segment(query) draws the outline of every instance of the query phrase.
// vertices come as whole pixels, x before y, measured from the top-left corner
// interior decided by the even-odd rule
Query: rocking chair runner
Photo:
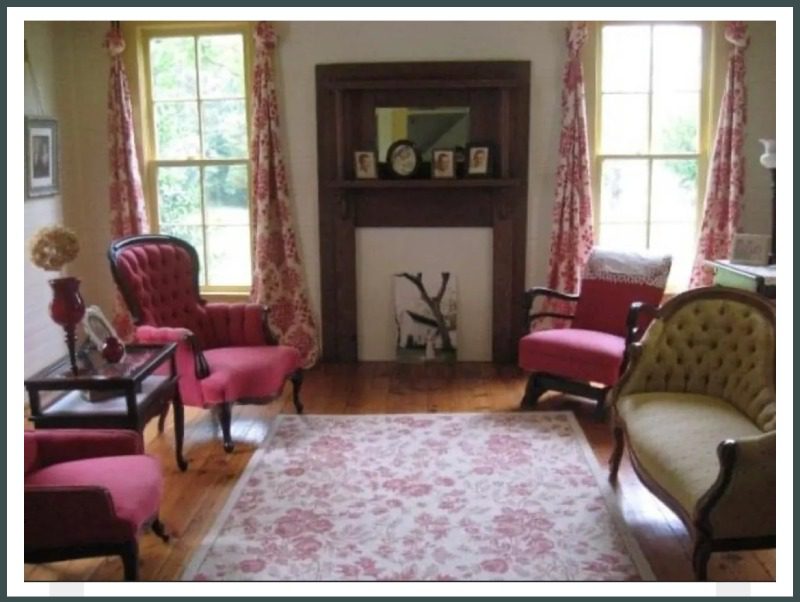
[[[232,403],[265,403],[279,396],[287,379],[292,381],[294,388],[293,402],[299,414],[303,409],[299,395],[303,375],[300,354],[295,348],[277,344],[268,327],[266,306],[248,303],[207,303],[199,295],[199,261],[196,249],[181,239],[164,235],[143,235],[116,240],[109,248],[109,258],[114,279],[131,313],[136,326],[135,337],[139,342],[154,343],[178,342],[176,357],[179,376],[179,391],[184,404],[207,408],[218,407],[226,452],[232,451],[233,445],[230,432]]]

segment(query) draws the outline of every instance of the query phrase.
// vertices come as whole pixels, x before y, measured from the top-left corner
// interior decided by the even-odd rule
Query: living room
[[[657,11],[631,18],[618,12],[511,20],[401,21],[368,11],[368,21],[308,21],[263,9],[241,21],[247,11],[198,10],[198,21],[180,21],[169,11],[105,11],[104,21],[51,20],[24,12],[24,74],[26,133],[24,228],[9,234],[9,246],[24,256],[24,323],[13,324],[24,341],[24,355],[16,360],[26,382],[25,399],[9,420],[43,435],[77,429],[88,436],[113,422],[87,419],[115,403],[85,390],[133,365],[131,393],[118,397],[124,413],[146,398],[129,430],[142,432],[140,450],[157,459],[158,511],[136,524],[135,576],[142,581],[431,581],[712,581],[777,586],[776,532],[757,533],[746,550],[717,544],[690,509],[675,509],[647,465],[623,389],[650,356],[629,346],[658,334],[645,315],[625,324],[632,300],[663,306],[653,321],[667,329],[669,316],[716,278],[741,247],[775,268],[775,241],[791,263],[791,238],[774,235],[792,221],[789,207],[775,219],[775,147],[781,38],[780,15],[749,12],[736,24],[702,13],[676,24]],[[613,312],[620,335],[611,381],[586,371],[559,389],[543,348],[530,314],[564,314],[568,299],[553,296],[524,308],[542,286],[589,295],[578,283],[616,270],[612,285],[637,284],[633,293],[610,288],[575,314],[584,325]],[[31,554],[12,569],[28,583],[113,581],[132,576],[116,551],[84,557]],[[771,400],[757,396],[759,410],[736,411],[775,439],[775,275],[741,299],[772,333],[772,343],[738,359],[772,362]],[[53,280],[77,280],[86,311],[69,324],[55,320]],[[58,380],[75,379],[69,418],[47,414]],[[522,508],[543,491],[524,469],[549,483],[553,507]],[[474,464],[458,495],[446,489],[459,472],[459,452]],[[597,497],[598,508],[566,520],[564,507]],[[490,490],[501,479],[522,497],[507,505]],[[740,188],[720,186],[708,173],[725,164]],[[730,210],[722,249],[709,221]],[[606,464],[620,449],[617,431],[627,449],[610,484]],[[561,363],[589,365],[573,345]],[[448,130],[426,146],[420,140],[436,127]],[[429,475],[423,468],[426,453],[441,460]],[[238,531],[239,521],[262,534],[251,540]],[[152,395],[142,382],[163,377]],[[559,488],[573,479],[575,500]],[[571,442],[567,451],[549,447],[560,439]],[[180,241],[135,238],[170,234]],[[708,460],[719,473],[715,445]],[[495,534],[476,534],[491,523]]]

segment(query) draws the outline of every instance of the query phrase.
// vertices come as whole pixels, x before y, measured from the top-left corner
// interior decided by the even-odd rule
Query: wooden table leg
[[[184,459],[183,454],[184,424],[184,410],[181,398],[176,385],[176,390],[173,399],[174,428],[175,438],[176,461],[180,471],[186,471],[188,467],[188,462]]]

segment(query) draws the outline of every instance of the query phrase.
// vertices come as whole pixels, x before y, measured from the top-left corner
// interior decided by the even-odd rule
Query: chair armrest
[[[137,432],[125,430],[97,429],[54,429],[28,432],[24,436],[34,438],[36,449],[36,458],[35,467],[40,468],[57,463],[96,457],[143,454],[143,445],[141,435]]]
[[[697,504],[697,520],[709,525],[716,537],[762,537],[775,535],[776,471],[776,433],[773,431],[754,436],[724,441],[716,448],[720,466],[720,472],[716,482]]]
[[[24,491],[24,542],[25,552],[32,552],[42,549],[111,542],[133,536],[130,527],[116,517],[112,500],[108,491],[104,488],[97,486],[62,486],[26,485]]]
[[[525,310],[528,315],[528,321],[529,325],[536,319],[548,317],[564,319],[570,320],[574,319],[574,315],[551,312],[544,312],[530,313],[534,305],[536,298],[540,296],[549,299],[554,299],[566,302],[577,302],[579,299],[579,295],[565,293],[544,287],[533,287],[525,291],[524,298],[524,306]]]
[[[641,337],[646,325],[649,325],[650,320],[658,314],[658,307],[642,302],[633,302],[630,307],[626,319],[626,326],[625,349],[622,362],[620,368],[620,375],[624,374],[629,364],[633,350],[633,346]],[[645,316],[650,318],[646,321],[642,321]]]
[[[267,344],[276,344],[276,340],[269,328],[267,317],[269,309],[265,306],[253,303],[207,303],[204,309],[219,340],[225,342],[225,346],[261,346]]]
[[[201,379],[206,378],[210,372],[207,362],[203,354],[196,336],[188,328],[158,327],[143,325],[136,327],[135,338],[137,342],[148,344],[158,344],[177,343],[176,358],[178,365],[185,365],[190,357],[194,370],[196,378]]]
[[[633,302],[629,308],[626,320],[626,348],[632,343],[639,340],[643,331],[644,331],[642,318],[649,314],[650,320],[658,313],[658,308],[654,305],[642,302]],[[644,325],[649,324],[649,319]]]

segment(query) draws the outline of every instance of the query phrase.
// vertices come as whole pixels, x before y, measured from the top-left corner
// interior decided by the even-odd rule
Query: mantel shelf
[[[474,178],[470,179],[385,179],[363,180],[340,180],[328,182],[328,187],[339,189],[406,189],[419,188],[442,189],[479,188],[496,188],[517,187],[521,185],[521,180],[517,178]]]

